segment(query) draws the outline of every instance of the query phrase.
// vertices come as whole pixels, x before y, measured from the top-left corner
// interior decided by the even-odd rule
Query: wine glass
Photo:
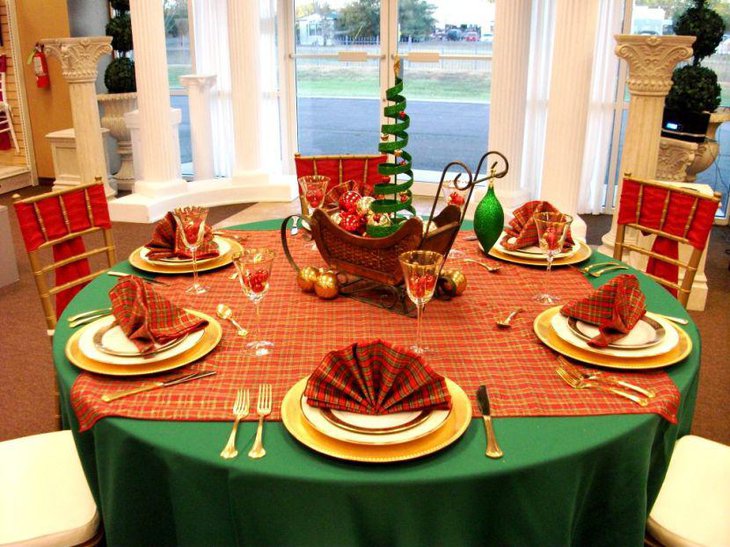
[[[469,187],[463,188],[463,189],[458,186],[458,181],[454,180],[442,186],[441,190],[444,198],[448,205],[452,205],[460,208],[460,212],[463,216],[463,209],[466,203],[466,199],[469,191]],[[448,253],[447,258],[458,260],[466,256],[465,252],[457,249],[451,248]]]
[[[186,293],[198,295],[205,293],[209,290],[198,282],[197,263],[197,251],[204,239],[208,209],[196,206],[190,206],[188,207],[176,208],[173,213],[182,236],[182,240],[185,246],[191,253],[193,268],[193,285],[186,289]]]
[[[416,343],[409,348],[418,355],[430,350],[422,344],[421,327],[423,310],[426,303],[432,299],[444,257],[442,254],[432,251],[417,250],[405,252],[399,255],[399,259],[404,275],[407,293],[409,298],[417,307],[417,328]]]
[[[569,227],[573,219],[570,215],[557,212],[536,212],[533,216],[537,230],[539,246],[542,252],[546,254],[547,266],[546,275],[544,279],[544,288],[543,292],[535,295],[534,300],[546,305],[550,305],[559,301],[560,297],[549,294],[549,275],[554,257],[562,250]]]
[[[309,175],[298,178],[301,188],[307,210],[305,218],[307,221],[310,219],[314,209],[322,208],[326,201],[327,189],[331,179],[329,177],[321,175]],[[310,246],[310,250],[317,250],[316,243],[312,242]]]
[[[260,329],[260,303],[269,290],[271,270],[275,254],[273,250],[266,248],[246,248],[239,254],[234,255],[233,262],[239,274],[238,278],[244,294],[255,305],[256,319],[254,340],[248,343],[247,347],[257,356],[269,355],[275,343],[262,340]]]

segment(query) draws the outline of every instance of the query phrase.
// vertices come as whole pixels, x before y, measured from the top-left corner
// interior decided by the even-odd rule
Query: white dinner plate
[[[545,253],[540,250],[539,246],[534,245],[517,250],[508,250],[502,246],[501,242],[506,233],[502,232],[494,247],[499,251],[505,254],[525,258],[529,258],[540,259],[545,257]],[[580,248],[580,242],[576,240],[570,250],[556,254],[554,258],[563,258],[573,256]]]
[[[623,358],[636,359],[660,355],[668,352],[677,346],[679,342],[679,334],[668,322],[668,321],[657,315],[647,312],[649,316],[663,327],[665,331],[665,335],[659,343],[646,348],[634,349],[621,349],[609,347],[603,348],[597,348],[589,345],[586,340],[574,334],[568,324],[568,318],[564,316],[560,313],[556,313],[551,320],[551,326],[559,337],[566,342],[574,346],[587,351],[600,354]]]
[[[176,257],[172,258],[158,259],[155,260],[147,258],[150,251],[147,247],[142,247],[140,251],[140,258],[146,262],[152,264],[169,266],[172,265],[187,265],[192,264],[192,259],[180,258]],[[214,242],[218,245],[219,254],[218,256],[205,258],[196,260],[197,264],[204,264],[211,261],[216,260],[222,256],[226,255],[231,249],[229,241],[224,238],[218,236],[214,236]]]
[[[357,444],[370,445],[388,445],[404,443],[420,438],[433,432],[443,425],[449,415],[450,410],[411,411],[379,415],[366,415],[338,410],[329,410],[311,406],[307,404],[306,397],[302,395],[301,406],[304,417],[313,427],[321,433],[336,440]]]
[[[666,329],[657,321],[645,315],[640,319],[632,330],[626,335],[611,343],[606,347],[618,349],[641,349],[650,347],[660,343],[666,334]],[[568,325],[572,332],[581,338],[589,341],[600,333],[598,326],[573,318],[568,318]]]
[[[99,319],[88,325],[79,338],[79,350],[87,357],[99,362],[116,365],[133,365],[150,364],[179,355],[192,348],[200,341],[204,333],[204,328],[190,334],[180,343],[166,350],[146,356],[133,356],[125,357],[109,354],[97,348],[93,338],[99,330],[106,328],[115,321],[115,317],[111,315]],[[121,327],[117,325],[106,332],[103,338],[105,346],[118,353],[130,353],[139,352],[135,344],[127,338],[122,331]]]

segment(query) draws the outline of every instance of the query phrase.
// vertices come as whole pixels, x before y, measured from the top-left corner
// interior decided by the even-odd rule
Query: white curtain
[[[211,106],[212,144],[214,159],[214,168],[216,176],[230,176],[233,168],[234,145],[233,140],[233,123],[231,93],[231,79],[230,74],[226,0],[195,0],[193,4],[194,38],[196,74],[216,74],[218,83],[211,91]]]
[[[614,52],[615,42],[614,35],[621,33],[622,27],[624,0],[600,0],[598,30],[594,52],[593,67],[581,181],[578,206],[578,213],[601,214],[605,196],[605,185],[613,132],[614,112],[619,65],[619,60]]]
[[[549,96],[555,9],[554,0],[534,0],[533,7],[531,29],[530,60],[525,119],[525,132],[523,146],[522,175],[521,187],[530,192],[532,199],[536,199],[540,192],[540,181],[543,165],[548,100]]]
[[[231,176],[234,164],[234,140],[228,31],[227,1],[255,1],[251,0],[193,0],[196,73],[201,74],[217,74],[217,84],[211,92],[211,117],[213,136],[214,168],[217,176]],[[256,134],[244,137],[261,139],[262,147],[261,169],[270,172],[281,172],[281,142],[280,135],[276,38],[276,0],[260,0],[260,37],[260,82],[261,126]]]

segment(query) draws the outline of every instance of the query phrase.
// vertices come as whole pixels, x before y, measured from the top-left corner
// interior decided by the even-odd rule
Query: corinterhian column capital
[[[696,38],[692,36],[655,36],[633,35],[616,35],[617,46],[614,51],[618,57],[626,60],[629,66],[629,75],[627,81],[630,92],[634,95],[659,96],[665,97],[672,85],[672,72],[678,63],[691,57],[693,53],[692,46]]]
[[[48,56],[56,57],[61,62],[62,74],[67,82],[72,83],[95,82],[97,75],[97,62],[103,56],[112,52],[111,42],[112,38],[108,36],[61,38],[40,40]]]

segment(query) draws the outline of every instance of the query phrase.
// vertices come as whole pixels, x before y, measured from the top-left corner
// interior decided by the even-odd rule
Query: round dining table
[[[666,370],[682,396],[675,425],[655,413],[567,417],[496,418],[494,427],[505,456],[499,459],[485,458],[485,437],[482,419],[474,418],[460,439],[437,453],[409,461],[385,464],[357,463],[326,457],[300,444],[280,422],[265,423],[266,458],[254,461],[242,454],[232,461],[218,456],[232,422],[162,421],[107,417],[82,434],[70,402],[71,388],[80,370],[70,363],[63,351],[72,332],[65,318],[79,312],[108,305],[108,291],[118,280],[104,274],[85,287],[68,306],[56,329],[53,344],[64,422],[73,430],[82,464],[101,514],[108,545],[538,545],[642,545],[645,522],[663,480],[676,439],[689,432],[697,393],[701,342],[693,322],[683,327],[694,344],[689,356]],[[688,319],[681,305],[663,288],[639,272],[630,270],[638,276],[650,310]],[[256,430],[256,421],[240,423],[240,446],[250,446]],[[243,230],[274,230],[281,222],[271,220],[234,227]],[[620,272],[613,272],[589,281],[597,287]],[[588,263],[604,262],[609,258],[594,252]],[[114,269],[133,272],[128,262],[121,262]]]

